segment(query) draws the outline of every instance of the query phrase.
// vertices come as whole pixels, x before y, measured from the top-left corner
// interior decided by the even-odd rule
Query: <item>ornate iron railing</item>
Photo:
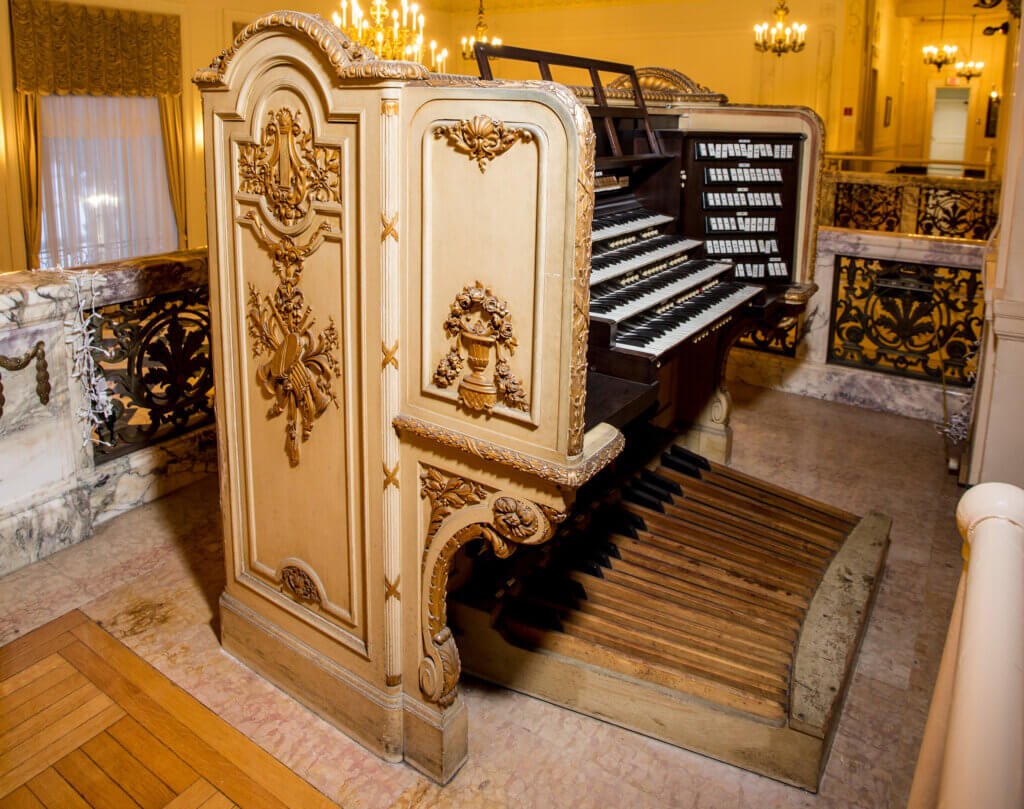
[[[93,357],[97,371],[105,378],[113,405],[94,430],[94,459],[100,463],[177,436],[214,422],[207,254],[204,249],[122,262],[94,268],[106,277],[101,292],[93,302],[96,311],[88,321]],[[125,284],[116,283],[116,274],[124,271]]]
[[[997,218],[1000,183],[996,181],[933,177],[916,175],[826,171],[822,173],[819,224],[834,227],[982,240],[988,239]]]
[[[984,308],[981,269],[931,265],[858,256],[836,255],[829,331],[828,362],[890,373],[963,387],[971,386],[975,367],[975,349],[982,331]]]

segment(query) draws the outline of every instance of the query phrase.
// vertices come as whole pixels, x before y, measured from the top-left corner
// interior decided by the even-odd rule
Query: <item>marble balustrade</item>
[[[206,286],[208,274],[205,248],[63,271],[0,273],[0,356],[16,361],[41,342],[44,346],[49,395],[44,403],[37,389],[39,372],[34,360],[18,371],[0,368],[3,404],[0,419],[0,576],[89,537],[97,524],[200,478],[216,469],[216,447],[213,426],[206,426],[110,459],[95,457],[85,414],[89,407],[81,379],[74,375],[73,337],[80,297],[90,309]]]
[[[829,361],[830,325],[837,257],[848,256],[981,271],[986,259],[986,244],[977,241],[820,227],[818,235],[814,279],[819,288],[809,303],[803,325],[803,337],[793,358],[742,348],[732,349],[727,376],[750,384],[939,423],[944,420],[943,399],[944,395],[948,413],[954,413],[964,407],[970,395],[970,388],[947,387],[944,394],[942,383],[834,364]]]
[[[905,174],[829,170],[821,173],[818,212],[818,222],[820,226],[971,239],[988,239],[997,219],[1001,182],[992,180]]]

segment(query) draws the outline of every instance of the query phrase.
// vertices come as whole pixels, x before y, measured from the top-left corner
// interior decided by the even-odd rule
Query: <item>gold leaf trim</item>
[[[533,140],[533,133],[524,128],[509,126],[499,120],[478,114],[471,119],[461,120],[453,124],[436,126],[433,131],[436,138],[446,137],[449,143],[458,151],[465,152],[471,159],[476,160],[481,172],[485,172],[489,162],[508,151],[518,142],[528,143]]]
[[[383,469],[385,477],[383,487],[386,490],[389,485],[393,485],[397,490],[399,487],[398,474],[399,468],[399,464],[396,462],[393,469],[389,469],[386,464],[383,465]]]
[[[318,15],[312,15],[294,11],[277,11],[262,16],[250,24],[238,34],[231,46],[220,53],[207,68],[197,70],[193,76],[193,82],[203,88],[225,87],[224,77],[228,66],[240,49],[248,40],[265,31],[295,31],[306,35],[324,55],[339,79],[368,79],[413,80],[425,78],[430,74],[424,66],[413,62],[379,60],[371,49],[363,47],[352,41],[339,29]]]
[[[397,229],[397,225],[399,214],[395,213],[390,219],[382,212],[381,217],[382,226],[381,243],[385,242],[388,237],[392,237],[397,244],[399,240]]]
[[[621,432],[616,431],[610,440],[578,465],[568,466],[545,460],[480,439],[410,416],[399,414],[391,423],[399,431],[434,442],[442,446],[463,451],[487,461],[498,463],[516,470],[528,473],[548,482],[573,488],[579,488],[619,455],[625,446],[625,441]]]
[[[400,575],[398,575],[393,583],[386,577],[384,578],[385,588],[385,593],[384,597],[386,602],[390,597],[400,602],[401,596],[399,591],[400,579]]]
[[[389,348],[382,342],[382,351],[383,355],[381,368],[384,369],[389,365],[393,365],[397,371],[399,367],[398,365],[397,352],[400,344],[397,339],[391,348]]]

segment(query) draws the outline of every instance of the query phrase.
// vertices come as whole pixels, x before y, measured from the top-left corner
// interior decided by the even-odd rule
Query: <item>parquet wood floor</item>
[[[0,648],[0,809],[282,809],[336,809],[336,805],[171,682],[76,610]]]

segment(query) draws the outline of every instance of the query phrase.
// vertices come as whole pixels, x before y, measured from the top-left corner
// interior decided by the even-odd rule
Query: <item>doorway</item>
[[[938,87],[935,91],[934,109],[932,121],[929,160],[946,160],[963,161],[965,152],[970,92],[969,88]],[[931,176],[963,176],[963,167],[949,166],[929,166],[927,172]]]

